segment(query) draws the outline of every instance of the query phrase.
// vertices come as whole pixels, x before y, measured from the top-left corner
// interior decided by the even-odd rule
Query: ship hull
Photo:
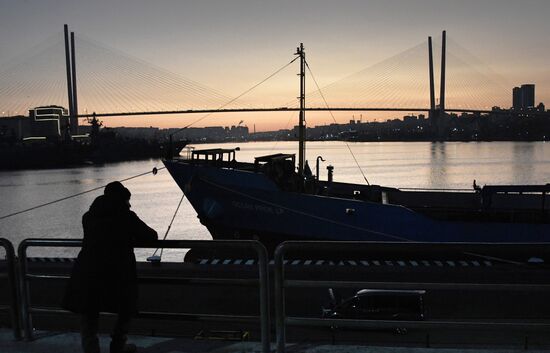
[[[403,206],[348,198],[342,198],[296,192],[283,191],[264,174],[251,171],[174,161],[165,161],[165,165],[196,211],[200,220],[209,230],[215,239],[258,239],[270,247],[286,240],[329,240],[376,241],[453,242],[550,242],[550,225],[544,222],[530,223],[451,221],[434,219]]]

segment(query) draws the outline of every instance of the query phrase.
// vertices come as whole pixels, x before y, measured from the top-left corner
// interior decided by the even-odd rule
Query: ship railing
[[[14,248],[11,242],[4,238],[0,238],[0,246],[5,249],[5,272],[0,272],[0,280],[8,282],[6,287],[8,297],[9,297],[7,305],[0,305],[0,311],[7,312],[10,317],[12,327],[14,334],[14,338],[17,340],[21,339],[21,329],[19,316],[19,304],[18,285],[16,273],[16,261]]]
[[[256,286],[259,288],[259,316],[249,316],[177,313],[167,312],[140,312],[137,318],[152,319],[174,319],[181,320],[201,318],[205,320],[222,321],[260,322],[262,351],[266,353],[270,351],[270,319],[268,285],[268,268],[267,251],[261,243],[251,240],[160,240],[141,245],[135,246],[135,248],[151,249],[203,249],[212,250],[221,249],[225,250],[230,249],[251,250],[256,253],[258,261],[258,278],[221,278],[199,277],[168,277],[138,276],[139,284],[160,284],[187,285],[192,284],[226,286],[231,285]],[[32,313],[44,313],[63,314],[69,312],[60,308],[46,307],[33,307],[30,298],[30,283],[34,280],[68,280],[69,276],[56,274],[33,273],[29,271],[28,264],[27,249],[34,247],[67,247],[78,248],[82,246],[82,239],[26,239],[20,243],[18,250],[21,291],[21,317],[25,340],[32,340],[34,336]]]
[[[507,319],[430,319],[422,316],[423,320],[359,319],[343,319],[288,316],[285,309],[287,288],[352,288],[401,291],[406,292],[422,290],[468,290],[507,291],[539,291],[550,292],[550,270],[544,263],[550,263],[550,244],[529,244],[417,243],[377,242],[289,241],[279,245],[275,251],[274,269],[276,344],[276,353],[284,353],[286,345],[286,328],[289,326],[370,329],[434,329],[438,328],[455,329],[474,329],[478,330],[491,329],[522,330],[520,332],[539,332],[550,333],[550,319],[533,320]],[[363,258],[382,259],[387,255],[403,259],[416,255],[418,259],[464,256],[478,257],[481,263],[502,263],[521,266],[528,269],[532,266],[539,270],[535,283],[529,278],[518,276],[502,276],[489,283],[483,275],[476,280],[468,278],[461,282],[453,281],[452,276],[442,276],[440,281],[414,281],[411,274],[407,274],[407,280],[400,281],[382,280],[378,278],[368,279],[368,273],[362,274],[361,280],[334,279],[330,272],[324,272],[323,278],[285,278],[285,272],[295,262],[294,258],[321,259],[342,258],[342,254],[360,254]],[[530,261],[521,263],[521,259]],[[456,267],[460,271],[462,267]]]
[[[476,191],[476,190],[472,188],[466,189],[468,188],[431,188],[427,187],[425,188],[405,187],[401,187],[396,190],[402,191],[429,192],[438,192],[459,193],[472,193]]]

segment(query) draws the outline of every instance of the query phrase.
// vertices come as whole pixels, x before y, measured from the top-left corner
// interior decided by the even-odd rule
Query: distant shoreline
[[[0,166],[0,172],[16,171],[21,170],[40,170],[63,169],[69,169],[85,167],[95,167],[118,163],[144,161],[149,160],[159,160],[165,157],[161,155],[150,155],[134,156],[131,158],[122,158],[114,160],[104,160],[100,162],[82,159],[66,163],[50,160],[48,164],[47,158],[41,158],[41,163],[38,163],[35,159],[25,162],[21,160],[16,164],[8,164],[3,160],[10,157],[0,154],[2,162]],[[535,143],[545,143],[549,141],[525,140],[452,140],[442,141],[420,140],[386,140],[368,141],[346,140],[334,140],[306,140],[307,143],[341,142],[342,143],[428,143],[435,144],[458,143],[516,143],[520,142]],[[221,144],[225,145],[230,144],[237,144],[267,142],[279,142],[298,143],[298,140],[235,140],[233,141],[189,141],[188,145],[194,145],[196,146]],[[182,156],[186,152],[182,152]]]
[[[417,142],[445,143],[446,142],[481,142],[485,143],[496,142],[550,142],[550,139],[544,140],[498,140],[430,140],[426,139],[412,140],[399,139],[393,140],[389,139],[371,140],[349,140],[329,139],[324,140],[306,140],[306,142],[350,142],[354,143],[371,142],[398,142],[402,143]],[[217,141],[189,141],[189,144],[198,145],[198,144],[235,143],[243,143],[266,142],[298,142],[298,140],[278,140],[260,139],[258,140],[253,140]]]

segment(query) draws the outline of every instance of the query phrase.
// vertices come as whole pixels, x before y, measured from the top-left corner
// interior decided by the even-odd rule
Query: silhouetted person
[[[112,334],[110,349],[111,353],[136,351],[135,345],[126,345],[126,337],[130,320],[137,312],[138,288],[134,250],[134,244],[157,240],[157,232],[141,221],[135,213],[130,210],[130,191],[119,182],[112,182],[105,187],[104,194],[96,198],[82,219],[84,232],[83,245],[73,268],[64,301],[64,307],[73,312],[81,314],[81,332],[82,346],[85,353],[100,353],[98,336],[97,338],[99,312],[109,312],[118,314]]]

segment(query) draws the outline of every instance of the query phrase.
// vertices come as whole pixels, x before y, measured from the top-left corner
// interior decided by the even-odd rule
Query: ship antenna
[[[298,173],[302,176],[304,175],[305,155],[305,138],[306,140],[305,131],[305,53],[303,43],[300,44],[295,55],[300,55],[300,96],[298,97],[300,102],[299,121],[299,143],[298,166]]]

